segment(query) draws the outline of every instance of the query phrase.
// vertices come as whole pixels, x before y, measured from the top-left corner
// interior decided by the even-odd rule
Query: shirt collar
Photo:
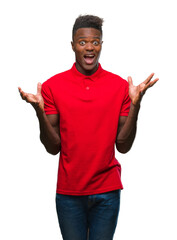
[[[75,62],[72,67],[71,70],[76,77],[77,75],[77,78],[84,79],[89,79],[93,81],[96,81],[98,78],[100,74],[103,70],[100,63],[99,64],[98,68],[96,72],[89,76],[83,74],[78,71],[76,67],[76,62]]]

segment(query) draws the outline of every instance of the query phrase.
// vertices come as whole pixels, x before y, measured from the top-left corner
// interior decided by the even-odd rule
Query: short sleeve
[[[127,81],[124,82],[126,83],[125,86],[124,98],[123,100],[120,113],[120,116],[128,116],[130,108],[131,100],[129,96],[129,85]]]
[[[41,91],[43,99],[44,99],[44,110],[47,115],[52,114],[58,114],[58,113],[53,97],[52,92],[50,88],[47,83],[48,82],[44,82],[42,85],[42,91]]]

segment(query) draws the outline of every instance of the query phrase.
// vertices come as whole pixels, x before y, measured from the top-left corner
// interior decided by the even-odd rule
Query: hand
[[[145,93],[147,89],[153,86],[159,79],[157,77],[155,80],[151,81],[151,80],[154,75],[154,73],[152,73],[146,80],[137,86],[135,86],[134,87],[133,82],[131,77],[128,77],[129,89],[129,96],[131,100],[133,105],[139,105],[141,101],[142,97]]]
[[[37,93],[36,95],[28,93],[26,93],[23,91],[22,90],[20,87],[18,87],[20,94],[23,100],[24,100],[32,105],[36,111],[38,110],[42,110],[43,113],[44,111],[44,101],[42,96],[41,91],[42,86],[41,83],[38,83],[37,88]]]

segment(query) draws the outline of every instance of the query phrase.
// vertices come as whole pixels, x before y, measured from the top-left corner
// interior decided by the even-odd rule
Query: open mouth
[[[86,64],[93,64],[95,57],[95,55],[93,54],[88,54],[84,55],[84,57]]]

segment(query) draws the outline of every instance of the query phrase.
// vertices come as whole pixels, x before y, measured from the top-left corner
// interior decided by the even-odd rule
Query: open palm
[[[152,87],[159,79],[157,77],[155,80],[151,81],[151,80],[154,75],[154,73],[152,73],[146,80],[137,86],[135,86],[134,87],[133,82],[131,77],[128,77],[129,89],[129,96],[132,102],[132,104],[137,105],[139,104],[142,98],[142,97],[148,88]]]
[[[40,108],[43,112],[44,110],[44,102],[41,92],[41,87],[42,89],[41,83],[38,83],[37,88],[37,94],[35,95],[30,93],[26,93],[23,91],[22,90],[20,87],[18,88],[21,96],[23,100],[24,100],[29,103],[31,103],[32,106],[36,109],[36,108]]]

